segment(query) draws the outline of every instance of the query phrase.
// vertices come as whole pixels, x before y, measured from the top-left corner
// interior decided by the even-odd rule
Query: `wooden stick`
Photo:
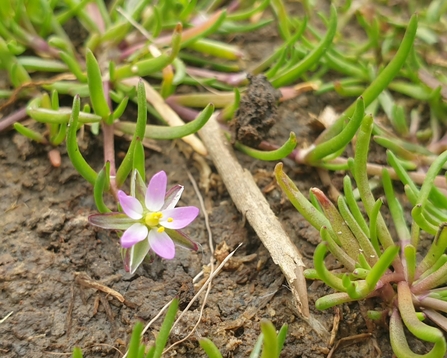
[[[246,218],[270,254],[273,260],[281,269],[289,285],[297,304],[297,309],[301,317],[327,342],[330,335],[324,326],[310,314],[309,310],[306,283],[303,273],[304,266],[301,255],[298,249],[291,241],[278,219],[272,211],[267,201],[255,182],[250,172],[243,169],[235,157],[231,146],[221,133],[219,125],[216,119],[218,113],[215,113],[201,130],[199,134],[209,153],[233,201],[238,209]]]

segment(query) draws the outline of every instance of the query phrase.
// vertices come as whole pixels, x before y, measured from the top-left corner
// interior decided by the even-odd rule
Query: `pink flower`
[[[197,251],[197,245],[178,229],[186,228],[198,215],[199,209],[193,206],[175,208],[180,198],[184,188],[180,185],[176,185],[167,192],[167,175],[163,170],[157,173],[151,178],[147,190],[138,172],[134,170],[130,197],[122,191],[118,191],[118,199],[124,213],[111,213],[91,215],[88,220],[91,224],[105,229],[124,230],[121,240],[121,245],[123,249],[126,268],[133,273],[147,254],[150,249],[162,258],[173,259],[175,255],[175,247],[174,243]],[[133,262],[136,257],[138,262]]]

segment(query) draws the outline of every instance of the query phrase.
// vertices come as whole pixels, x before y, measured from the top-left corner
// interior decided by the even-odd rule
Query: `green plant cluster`
[[[277,165],[275,172],[278,183],[294,206],[320,233],[322,240],[314,252],[314,269],[305,270],[306,278],[321,280],[337,292],[317,299],[316,308],[323,310],[344,303],[375,297],[381,301],[382,310],[368,312],[371,319],[389,319],[391,344],[394,352],[398,358],[419,357],[443,357],[447,349],[444,333],[447,329],[447,320],[442,313],[447,313],[447,256],[444,252],[447,248],[447,197],[435,187],[434,180],[447,161],[447,151],[438,156],[427,172],[422,187],[416,186],[392,152],[388,150],[388,161],[404,184],[409,201],[413,204],[411,226],[407,226],[403,209],[396,197],[388,170],[384,168],[382,172],[382,183],[386,200],[398,237],[393,239],[387,224],[379,211],[384,201],[381,197],[376,200],[372,194],[366,170],[367,159],[373,126],[372,117],[367,117],[362,123],[357,136],[356,155],[349,160],[350,171],[356,182],[358,194],[368,217],[369,223],[365,220],[355,197],[351,179],[348,175],[344,178],[344,196],[339,196],[337,201],[338,209],[318,188],[312,188],[309,202],[284,172],[281,163]],[[427,355],[418,355],[411,350],[405,336],[404,325],[418,339],[435,344]],[[328,251],[343,265],[344,271],[331,271],[326,268],[325,257]],[[426,253],[421,243],[421,235],[424,231],[432,236],[432,242]],[[435,323],[438,329],[423,321],[427,318]]]
[[[166,315],[156,339],[153,345],[147,346],[141,342],[143,329],[143,325],[139,322],[134,326],[128,347],[127,358],[160,358],[165,348],[168,341],[170,332],[173,326],[178,309],[178,299],[174,299],[167,311]],[[261,333],[250,354],[250,358],[278,358],[283,348],[287,333],[288,325],[283,325],[278,333],[271,322],[267,320],[262,320],[260,324],[261,326]],[[209,358],[221,358],[223,357],[219,350],[211,340],[207,338],[201,338],[198,342]],[[72,358],[83,358],[81,349],[75,347]]]
[[[4,97],[26,96],[31,98],[26,108],[2,123],[0,129],[12,123],[16,130],[34,140],[57,147],[68,137],[67,127],[73,109],[59,106],[59,94],[91,99],[79,111],[79,126],[87,124],[95,134],[102,127],[106,150],[104,163],[110,162],[110,170],[113,176],[116,170],[113,149],[113,129],[132,135],[135,131],[135,123],[120,120],[130,100],[137,103],[137,81],[129,80],[135,77],[151,78],[158,100],[165,101],[182,117],[192,120],[198,116],[197,108],[204,108],[206,115],[189,127],[180,126],[170,129],[148,126],[140,138],[168,139],[184,137],[197,131],[209,119],[210,105],[222,109],[221,118],[231,119],[239,105],[241,91],[247,83],[246,74],[264,74],[274,87],[281,89],[284,99],[289,97],[291,88],[284,87],[302,81],[315,84],[316,96],[333,90],[342,96],[361,97],[367,112],[376,115],[380,110],[386,114],[393,130],[388,130],[375,120],[373,129],[374,141],[392,151],[407,170],[415,171],[427,163],[431,163],[444,147],[441,131],[447,111],[442,92],[447,79],[435,75],[426,58],[427,46],[437,43],[445,25],[440,15],[446,11],[441,0],[433,1],[427,9],[420,9],[410,1],[407,12],[419,11],[407,24],[398,16],[381,12],[382,4],[377,4],[377,15],[371,18],[367,11],[353,11],[350,1],[338,7],[331,5],[329,17],[320,16],[327,30],[323,35],[307,20],[313,16],[311,1],[303,2],[310,16],[290,17],[282,0],[244,1],[226,9],[217,1],[205,0],[201,1],[167,0],[154,4],[149,0],[130,1],[116,0],[107,5],[104,1],[55,0],[47,2],[7,0],[0,11],[0,66],[5,69],[15,90],[0,93]],[[357,105],[355,101],[308,149],[295,149],[297,142],[294,135],[281,147],[264,142],[259,148],[252,148],[236,143],[238,149],[255,158],[263,160],[278,160],[289,156],[299,163],[333,169],[348,169],[347,160],[341,156],[364,118],[353,117]],[[210,37],[253,31],[269,25],[274,19],[250,21],[264,13],[269,7],[276,18],[283,41],[267,58],[249,67],[243,66],[241,49]],[[429,125],[421,126],[424,113],[413,107],[409,119],[394,92],[415,99],[428,108],[430,118]],[[341,40],[347,24],[353,21],[353,15],[366,34],[364,43]],[[87,35],[81,45],[74,45],[63,25],[74,19],[78,20]],[[212,93],[176,94],[179,85],[203,86],[214,89]],[[26,115],[46,125],[47,130],[43,133],[17,122]],[[169,121],[161,108],[151,102],[146,109],[162,123]],[[35,71],[57,75],[45,81],[36,80]],[[121,176],[117,184],[112,183],[112,192],[123,183]],[[85,172],[86,179],[92,181],[95,176]],[[332,80],[325,80],[328,73]]]

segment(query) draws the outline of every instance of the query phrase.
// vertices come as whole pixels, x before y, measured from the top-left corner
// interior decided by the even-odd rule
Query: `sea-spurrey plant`
[[[177,184],[167,191],[167,174],[162,170],[153,176],[146,188],[139,172],[135,169],[132,176],[131,195],[127,195],[124,191],[118,190],[118,200],[123,212],[114,212],[91,215],[88,219],[91,224],[102,228],[124,231],[120,238],[125,269],[133,274],[146,256],[152,251],[164,259],[173,259],[175,255],[175,244],[197,251],[197,245],[186,234],[181,231],[195,219],[199,213],[199,209],[193,206],[175,208],[185,187]]]
[[[286,195],[299,212],[320,232],[321,240],[314,253],[314,268],[305,271],[306,278],[322,280],[336,292],[317,299],[316,308],[323,310],[343,303],[375,297],[382,302],[382,311],[369,311],[369,317],[375,319],[388,317],[391,343],[394,352],[398,358],[419,357],[443,357],[446,352],[446,342],[443,331],[447,331],[447,318],[441,313],[447,313],[447,256],[444,252],[447,247],[447,197],[435,187],[434,180],[447,161],[447,150],[438,156],[425,175],[425,181],[421,188],[416,186],[392,153],[388,151],[388,161],[404,184],[409,201],[413,204],[411,227],[407,226],[402,206],[396,198],[388,169],[383,170],[382,181],[386,202],[394,224],[397,237],[393,237],[379,210],[384,202],[382,198],[374,199],[366,171],[367,158],[373,125],[371,116],[366,116],[357,135],[355,156],[349,160],[351,174],[357,184],[357,192],[369,219],[369,225],[362,213],[356,200],[350,176],[344,178],[344,196],[339,196],[337,202],[338,208],[317,188],[311,188],[311,201],[307,200],[282,169],[282,164],[278,164],[275,170],[277,180]],[[407,342],[404,326],[417,338],[433,344],[433,348],[425,356],[414,353]],[[328,252],[343,265],[344,270],[330,271],[325,264],[325,258]],[[430,235],[431,245],[427,251],[421,243],[421,235],[423,231]]]

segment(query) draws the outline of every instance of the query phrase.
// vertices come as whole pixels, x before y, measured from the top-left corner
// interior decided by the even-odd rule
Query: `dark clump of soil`
[[[261,142],[266,139],[268,133],[277,120],[278,116],[277,102],[281,96],[280,92],[273,87],[263,74],[254,76],[248,75],[250,83],[247,90],[241,99],[239,108],[236,113],[234,119],[231,124],[233,130],[235,134],[235,139],[245,145],[257,148]]]

